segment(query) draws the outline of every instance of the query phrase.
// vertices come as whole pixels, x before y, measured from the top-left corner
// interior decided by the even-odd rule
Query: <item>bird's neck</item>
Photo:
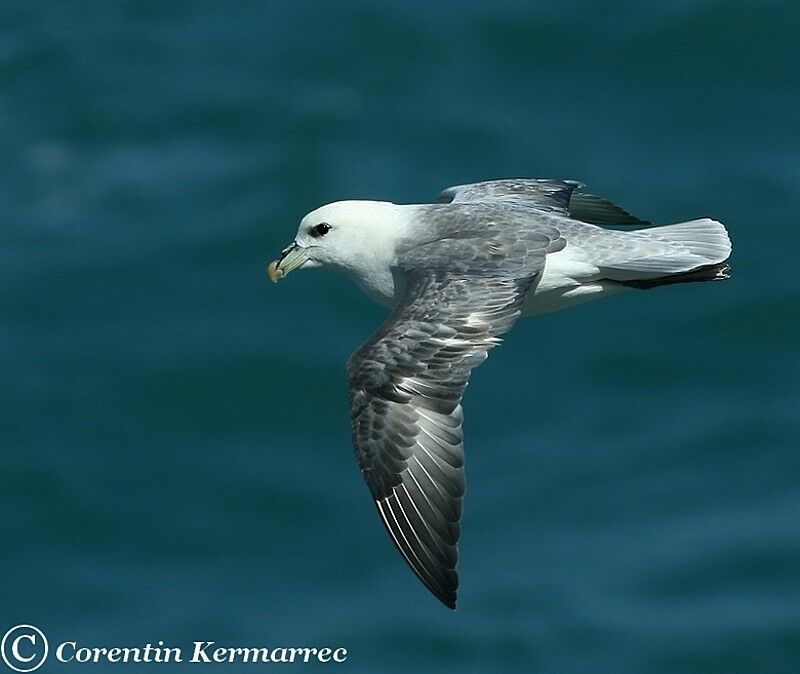
[[[398,246],[412,226],[417,215],[417,206],[411,205],[383,204],[384,209],[380,214],[380,219],[374,220],[381,225],[367,234],[359,247],[358,253],[354,256],[355,264],[345,270],[362,290],[374,301],[385,306],[394,306],[403,290],[403,283],[400,272],[396,269]]]
[[[367,295],[370,299],[383,306],[392,307],[396,302],[396,291],[397,285],[394,274],[391,268],[387,266],[382,268],[373,268],[350,274],[356,283]]]

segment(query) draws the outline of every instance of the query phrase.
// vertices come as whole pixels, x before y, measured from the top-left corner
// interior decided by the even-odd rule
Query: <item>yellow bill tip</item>
[[[283,270],[278,268],[278,261],[276,260],[270,263],[267,268],[267,276],[273,283],[277,283],[284,275]]]

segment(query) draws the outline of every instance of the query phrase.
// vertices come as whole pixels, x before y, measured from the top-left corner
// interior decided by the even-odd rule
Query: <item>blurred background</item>
[[[348,672],[797,672],[800,665],[800,275],[800,91],[799,4],[786,2],[346,2],[72,1],[68,3],[6,0],[0,6],[0,498],[0,628],[31,621],[56,641],[72,638],[88,646],[182,644],[206,639],[230,646],[345,646]],[[349,354],[371,334],[384,315],[349,280],[319,271],[298,273],[276,288],[265,280],[264,266],[293,236],[300,217],[321,203],[350,197],[424,203],[452,183],[516,176],[576,178],[640,216],[663,224],[712,214],[727,224],[734,242],[732,281],[637,292],[520,323],[475,376],[465,401],[469,487],[461,542],[461,601],[455,614],[440,606],[412,576],[382,528],[352,456],[344,367]]]

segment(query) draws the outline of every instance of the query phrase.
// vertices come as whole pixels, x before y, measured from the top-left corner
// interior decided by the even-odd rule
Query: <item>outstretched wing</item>
[[[516,275],[493,273],[477,250],[498,242],[444,241],[432,243],[431,258],[418,253],[408,259],[434,258],[445,248],[463,257],[458,273],[444,268],[408,269],[405,297],[372,338],[353,355],[348,366],[354,442],[358,461],[384,524],[400,552],[421,581],[447,606],[455,608],[458,579],[456,568],[462,501],[465,487],[461,399],[472,369],[485,360],[489,351],[518,318],[522,302],[536,274],[543,267],[546,248],[552,242],[546,237],[531,237],[517,261],[519,271]],[[464,262],[469,247],[474,264]]]
[[[494,200],[513,201],[521,204],[526,203],[540,210],[556,212],[580,221],[600,225],[646,225],[651,223],[635,216],[608,200],[596,195],[580,192],[584,185],[576,180],[531,179],[507,179],[481,182],[450,187],[439,193],[439,200],[450,203],[484,202]]]
[[[445,189],[439,195],[439,200],[452,203],[483,202],[493,200],[524,202],[543,210],[556,211],[568,215],[568,209],[572,192],[584,186],[580,182],[571,180],[527,179],[503,179],[453,186]]]

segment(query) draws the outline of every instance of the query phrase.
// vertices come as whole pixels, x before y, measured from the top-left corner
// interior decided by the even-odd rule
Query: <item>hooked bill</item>
[[[276,260],[270,263],[267,268],[267,276],[272,282],[277,283],[284,275],[283,270],[278,268],[278,261]]]

